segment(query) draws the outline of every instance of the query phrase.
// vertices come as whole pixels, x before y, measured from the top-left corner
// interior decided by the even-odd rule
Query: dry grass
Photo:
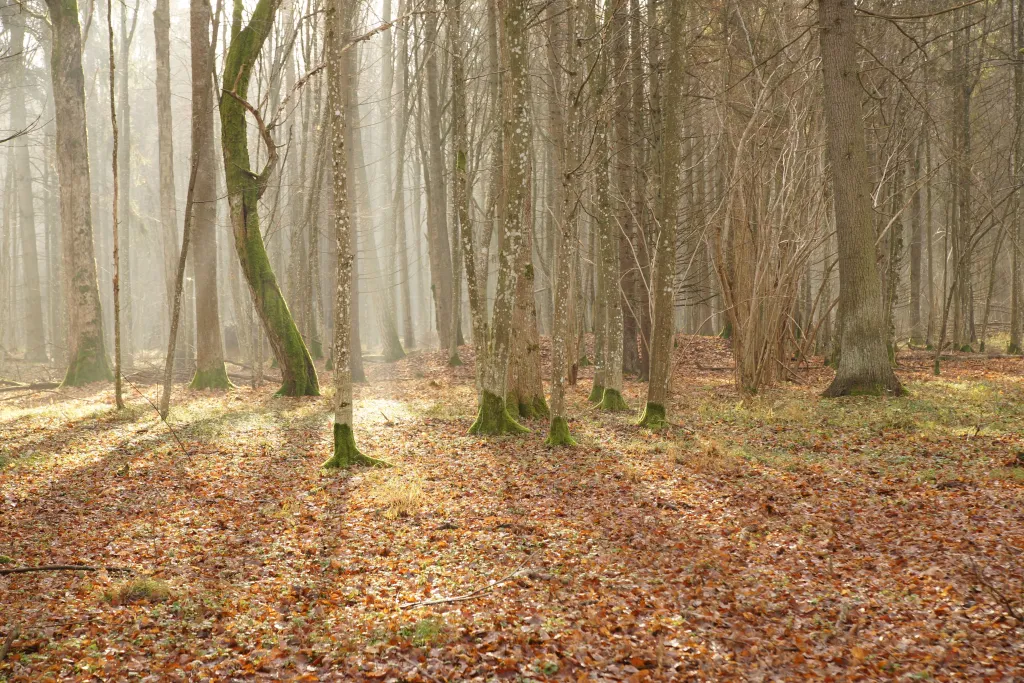
[[[670,449],[670,454],[675,462],[697,473],[706,474],[728,475],[737,473],[744,468],[746,464],[743,458],[720,446],[717,441],[711,440],[702,441],[693,449],[686,449],[676,446]]]
[[[392,520],[413,515],[418,512],[422,504],[424,493],[419,481],[415,479],[397,478],[385,480],[375,492],[375,497],[384,505],[383,516],[387,519]]]
[[[172,591],[166,582],[148,577],[138,577],[116,583],[104,591],[103,596],[104,600],[114,605],[122,605],[134,603],[151,603],[168,601],[172,596]]]

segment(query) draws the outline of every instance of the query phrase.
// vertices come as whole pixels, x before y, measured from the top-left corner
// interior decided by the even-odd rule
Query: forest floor
[[[330,474],[319,467],[330,453],[330,399],[274,399],[274,384],[217,394],[175,391],[169,429],[131,386],[127,410],[116,412],[108,385],[74,390],[0,393],[0,568],[57,564],[129,567],[136,573],[68,571],[0,575],[0,680],[407,680],[1022,680],[1024,665],[1024,359],[970,357],[952,360],[936,378],[925,354],[901,353],[899,372],[911,392],[907,398],[823,400],[818,396],[831,375],[817,360],[801,381],[743,401],[733,390],[730,354],[721,339],[679,337],[670,430],[656,434],[633,427],[634,414],[599,414],[586,401],[591,374],[586,368],[570,397],[575,450],[548,450],[542,420],[523,438],[484,439],[466,435],[474,414],[473,367],[445,368],[442,354],[422,352],[394,365],[367,363],[370,381],[357,388],[356,435],[365,453],[391,461],[393,468]],[[627,381],[625,398],[638,409],[645,385]],[[155,401],[157,385],[135,385]]]

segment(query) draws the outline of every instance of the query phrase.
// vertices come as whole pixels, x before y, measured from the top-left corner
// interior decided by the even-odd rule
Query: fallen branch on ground
[[[20,384],[9,386],[0,387],[0,393],[9,392],[31,390],[36,390],[55,389],[59,387],[59,383],[47,382],[41,382],[43,383],[24,384]],[[8,384],[6,380],[4,384]]]
[[[0,663],[3,662],[9,652],[14,641],[18,636],[20,632],[19,628],[17,626],[13,626],[0,649]]]
[[[0,576],[4,575],[24,573],[52,571],[97,571],[104,570],[112,572],[134,573],[135,570],[127,567],[105,566],[75,565],[44,565],[32,567],[21,567],[5,569],[0,569]]]
[[[528,561],[533,557],[533,553],[524,559],[513,571],[497,581],[484,587],[463,595],[446,598],[442,598],[405,603],[399,606],[399,610],[414,607],[441,604],[446,604],[470,600],[491,592],[499,586],[505,583],[519,575]]]

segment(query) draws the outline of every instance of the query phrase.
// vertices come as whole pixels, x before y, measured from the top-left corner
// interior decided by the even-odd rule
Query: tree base
[[[63,387],[76,387],[99,381],[112,381],[113,374],[106,357],[102,352],[102,349],[95,349],[93,344],[84,343],[75,358],[71,359],[64,379],[61,385]]]
[[[600,403],[603,397],[605,391],[603,386],[599,384],[595,383],[589,396],[587,400],[591,403]]]
[[[230,381],[223,363],[219,363],[218,367],[208,370],[197,370],[188,388],[195,390],[213,389],[220,390],[229,390],[235,387]]]
[[[510,416],[507,410],[505,401],[501,398],[488,391],[482,391],[478,416],[468,432],[473,435],[489,435],[520,434],[529,433],[528,429],[517,422]]]
[[[823,397],[830,398],[845,396],[887,396],[896,397],[905,395],[906,391],[894,374],[890,371],[884,380],[870,379],[841,378],[837,376],[823,394]]]
[[[323,348],[322,343],[318,340],[312,340],[309,345],[309,351],[312,358],[316,360],[320,360],[324,358]]]
[[[661,429],[669,425],[664,406],[656,403],[647,402],[643,411],[637,423],[639,426],[654,430]]]
[[[1012,342],[1008,345],[1006,353],[1009,355],[1022,355],[1022,350],[1020,345]]]
[[[334,366],[333,353],[326,358],[325,364],[325,370],[330,371],[334,371]]]
[[[457,351],[451,355],[448,361],[448,367],[457,367],[465,365],[461,360]]]
[[[570,434],[567,422],[564,417],[553,417],[550,423],[548,436],[544,444],[551,447],[569,447],[577,445],[576,440]]]
[[[973,347],[969,344],[964,344],[958,349],[962,353],[973,353],[974,351]]]
[[[543,395],[538,395],[523,401],[518,400],[515,394],[510,394],[506,399],[506,408],[513,417],[519,417],[525,419],[538,419],[550,417],[550,411]],[[519,414],[513,414],[512,407],[517,410]]]
[[[589,359],[585,354],[578,359],[577,365],[580,367],[588,367],[592,365],[591,361]]]
[[[624,411],[628,411],[629,407],[618,390],[610,388],[606,388],[603,393],[602,399],[598,406],[601,410],[617,412]]]
[[[369,457],[361,453],[356,446],[352,429],[349,425],[334,423],[334,455],[321,466],[326,469],[346,469],[355,465],[374,467],[390,467],[390,464],[385,461]]]

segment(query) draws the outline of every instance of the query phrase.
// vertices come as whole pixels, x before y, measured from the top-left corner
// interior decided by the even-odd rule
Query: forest
[[[1024,667],[1024,0],[146,0],[0,0],[0,681],[1022,681]]]

